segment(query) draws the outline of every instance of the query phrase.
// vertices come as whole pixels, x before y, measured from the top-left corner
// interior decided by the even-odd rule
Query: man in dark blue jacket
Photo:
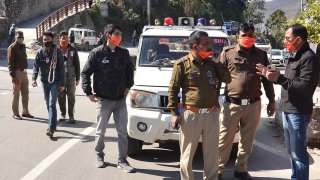
[[[300,24],[290,25],[285,34],[285,47],[292,53],[292,57],[289,60],[284,75],[280,74],[279,70],[271,71],[262,65],[257,65],[258,73],[267,77],[268,80],[273,82],[282,86],[281,95],[281,100],[280,105],[283,112],[283,124],[285,140],[289,155],[291,156],[291,166],[292,170],[291,179],[304,180],[309,180],[309,158],[307,150],[307,130],[309,122],[310,122],[313,109],[313,95],[318,82],[320,65],[319,67],[319,61],[316,57],[315,53],[311,50],[307,41],[308,36],[307,29]]]
[[[49,31],[43,32],[43,42],[44,46],[41,50],[37,52],[35,60],[33,70],[32,81],[32,86],[35,87],[37,86],[37,78],[40,70],[41,80],[44,92],[44,98],[46,102],[47,108],[49,115],[49,127],[46,134],[48,136],[51,138],[53,137],[53,133],[56,131],[57,117],[56,103],[59,91],[62,92],[65,87],[65,70],[63,62],[63,57],[61,52],[53,42],[53,32]]]
[[[90,54],[81,74],[82,78],[82,87],[84,92],[91,101],[97,103],[97,107],[98,115],[97,113],[96,145],[95,150],[97,154],[97,161],[96,166],[99,168],[105,167],[104,158],[104,136],[109,119],[112,113],[118,135],[118,145],[119,151],[118,164],[118,168],[120,168],[127,172],[133,172],[134,170],[129,164],[127,160],[127,149],[128,145],[127,136],[127,123],[128,119],[127,114],[127,109],[125,99],[130,89],[133,85],[133,75],[134,69],[128,50],[119,47],[122,37],[122,31],[119,26],[111,24],[106,27],[104,33],[107,38],[107,42],[93,50]],[[94,93],[93,95],[91,84],[91,76],[93,73],[93,89]]]

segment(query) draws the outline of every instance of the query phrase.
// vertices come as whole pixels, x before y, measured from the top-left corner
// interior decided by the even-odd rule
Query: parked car
[[[272,57],[272,64],[275,64],[277,66],[284,66],[284,59],[283,52],[279,49],[272,49],[271,54],[272,54],[271,59]]]
[[[87,51],[97,45],[98,39],[94,30],[81,26],[77,26],[73,28],[70,28],[68,34],[70,38],[70,34],[74,34],[75,40],[75,45],[79,48],[85,51]]]

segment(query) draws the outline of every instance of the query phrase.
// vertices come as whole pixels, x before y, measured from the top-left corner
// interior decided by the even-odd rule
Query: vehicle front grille
[[[168,97],[169,96],[165,96],[161,95],[160,97],[160,101],[158,102],[160,102],[159,106],[163,109],[164,112],[169,112],[171,111],[167,108],[168,104],[168,100],[169,102]],[[178,97],[178,102],[180,102],[180,97]]]

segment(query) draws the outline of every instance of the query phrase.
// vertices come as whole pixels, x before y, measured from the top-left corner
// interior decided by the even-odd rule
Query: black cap
[[[64,30],[62,31],[61,31],[59,35],[60,37],[66,35],[68,35],[68,32]]]
[[[23,32],[21,31],[16,31],[15,33],[16,37],[24,37]]]
[[[46,31],[42,33],[44,34],[43,35],[49,36],[49,37],[53,38],[54,37],[54,33],[51,31]]]

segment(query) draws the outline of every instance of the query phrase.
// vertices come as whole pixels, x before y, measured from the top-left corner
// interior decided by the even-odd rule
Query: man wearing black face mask
[[[27,60],[26,47],[24,43],[23,44],[24,39],[23,32],[21,31],[16,31],[15,40],[15,42],[9,46],[7,51],[8,65],[9,70],[13,85],[13,99],[12,104],[13,118],[19,120],[23,119],[21,118],[23,117],[32,118],[34,117],[29,113],[28,107],[29,95],[29,81],[27,75],[27,67],[28,63]],[[21,90],[23,108],[22,117],[19,115],[19,100],[20,92]]]
[[[65,86],[65,71],[62,52],[57,47],[52,41],[53,39],[53,32],[49,31],[43,32],[43,39],[44,47],[37,53],[34,64],[32,80],[33,80],[32,86],[34,87],[38,86],[36,81],[40,69],[41,75],[41,80],[44,92],[44,98],[46,102],[47,108],[49,115],[49,127],[46,134],[48,136],[51,138],[56,130],[57,116],[56,103],[59,91],[62,92]]]
[[[228,83],[231,79],[230,74],[224,66],[216,59],[212,57],[213,52],[211,49],[210,39],[207,33],[203,31],[196,31],[190,34],[189,41],[191,52],[175,62],[172,74],[168,94],[169,99],[168,108],[171,109],[172,117],[172,127],[176,128],[178,124],[181,124],[179,142],[180,140],[180,174],[182,180],[194,180],[192,168],[193,157],[197,148],[200,136],[202,135],[202,143],[204,160],[204,179],[212,180],[217,179],[218,173],[218,149],[219,127],[219,117],[220,109],[218,105],[217,83],[222,82]],[[183,106],[179,113],[178,106],[178,95],[182,88],[182,100]]]

